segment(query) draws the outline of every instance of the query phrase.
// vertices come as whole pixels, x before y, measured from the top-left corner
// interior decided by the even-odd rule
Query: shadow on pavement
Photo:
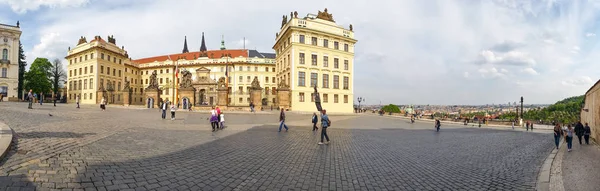
[[[36,189],[36,185],[28,178],[24,175],[16,175],[12,176],[0,176],[0,190],[34,190]]]

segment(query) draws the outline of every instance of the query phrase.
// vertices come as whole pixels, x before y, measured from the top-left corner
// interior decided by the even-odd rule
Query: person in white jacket
[[[224,127],[224,116],[223,112],[221,112],[220,117],[220,128],[223,129]]]

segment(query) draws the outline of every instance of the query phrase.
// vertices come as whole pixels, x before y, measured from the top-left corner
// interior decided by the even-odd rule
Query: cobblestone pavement
[[[331,116],[334,126],[328,129],[332,142],[328,145],[316,145],[320,138],[319,133],[310,131],[309,115],[288,114],[289,132],[277,132],[277,115],[230,114],[226,116],[227,129],[221,131],[211,132],[204,113],[178,113],[178,121],[160,120],[158,110],[133,110],[108,108],[108,112],[102,112],[91,106],[76,110],[67,105],[62,105],[56,108],[31,110],[20,109],[18,104],[0,104],[0,112],[9,114],[0,118],[19,134],[17,150],[0,167],[6,174],[0,177],[0,189],[43,190],[59,189],[64,190],[290,190],[533,190],[539,168],[553,146],[551,136],[546,133],[537,133],[443,126],[441,132],[434,132],[431,123],[408,123],[404,120],[366,116]],[[51,154],[46,158],[24,164],[18,167],[6,169],[6,165],[32,160],[31,153]],[[30,151],[25,154],[18,154],[21,149]],[[48,112],[56,112],[53,117],[48,116]],[[46,149],[35,149],[41,145]]]
[[[566,145],[561,148],[561,152],[564,152],[562,164],[562,174],[564,190],[570,191],[583,190],[600,190],[600,174],[600,163],[598,163],[598,159],[600,159],[600,148],[596,145],[580,145],[576,137],[574,137],[573,144],[573,149],[570,153],[566,151]]]

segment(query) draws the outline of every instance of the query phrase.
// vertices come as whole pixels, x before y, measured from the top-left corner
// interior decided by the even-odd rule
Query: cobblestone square
[[[320,132],[311,132],[310,115],[288,113],[287,125],[291,127],[288,132],[278,132],[278,113],[226,113],[226,129],[212,133],[207,120],[208,113],[194,112],[177,112],[177,121],[161,120],[158,109],[109,108],[104,113],[96,106],[86,105],[76,110],[73,105],[43,106],[36,105],[33,110],[27,110],[26,103],[0,103],[0,120],[13,128],[16,134],[12,151],[0,162],[0,190],[159,190],[534,190],[540,166],[553,148],[552,135],[545,132],[528,132],[443,125],[441,132],[435,132],[432,124],[419,121],[413,124],[402,119],[365,114],[345,116],[330,115],[334,125],[327,130],[332,142],[328,145],[318,145]]]

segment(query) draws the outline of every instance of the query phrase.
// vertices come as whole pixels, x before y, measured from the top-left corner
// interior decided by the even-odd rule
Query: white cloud
[[[520,71],[524,72],[522,73],[526,73],[532,75],[538,75],[538,72],[536,71],[532,68],[526,68]]]
[[[469,72],[464,72],[463,75],[464,78],[469,78]]]
[[[517,51],[511,51],[504,53],[494,53],[493,51],[489,50],[483,50],[485,51],[481,51],[480,55],[483,59],[485,63],[489,64],[502,65],[527,66],[532,66],[536,64],[536,61],[527,54],[523,52]]]
[[[38,9],[43,6],[53,8],[57,7],[61,8],[66,7],[78,7],[87,4],[90,0],[0,0],[0,4],[3,3],[9,4],[12,10],[18,13],[25,13],[28,11],[33,11]]]
[[[49,33],[43,36],[42,36],[40,40],[31,50],[26,52],[26,56],[29,63],[33,62],[34,58],[41,57],[47,58],[50,60],[59,59],[64,60],[62,59],[66,56],[65,52],[68,50],[63,47],[69,47],[71,43],[67,41],[58,33]],[[29,68],[30,64],[27,64]]]
[[[587,76],[582,76],[578,77],[574,77],[567,79],[563,80],[562,83],[563,85],[568,86],[585,86],[593,84],[594,81],[591,78]]]
[[[597,35],[594,33],[586,33],[586,37],[594,37]]]

